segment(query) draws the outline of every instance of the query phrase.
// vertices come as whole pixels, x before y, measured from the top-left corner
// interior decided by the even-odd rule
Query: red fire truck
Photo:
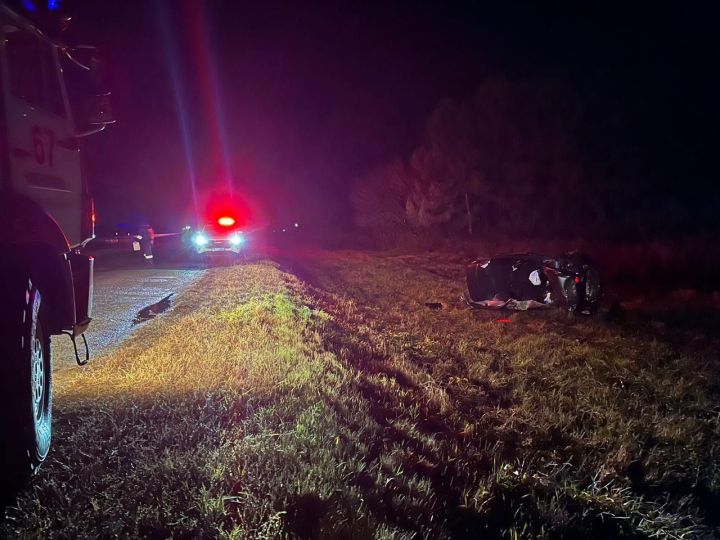
[[[81,160],[81,142],[83,137],[102,130],[113,121],[108,106],[108,96],[97,86],[96,57],[91,47],[71,48],[51,37],[40,28],[39,18],[52,16],[53,1],[43,5],[22,1],[16,9],[0,3],[0,409],[0,488],[21,483],[36,470],[48,454],[51,438],[52,400],[52,364],[50,346],[51,337],[64,334],[73,341],[77,363],[84,363],[89,355],[83,335],[91,320],[93,259],[82,253],[82,248],[94,235],[94,210]],[[79,89],[84,87],[87,94],[80,107],[73,107]]]

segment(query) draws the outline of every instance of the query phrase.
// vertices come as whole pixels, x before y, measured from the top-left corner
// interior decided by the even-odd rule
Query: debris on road
[[[139,311],[132,323],[135,325],[145,322],[153,318],[157,315],[165,311],[171,307],[171,298],[174,293],[170,293],[159,301],[144,308]]]

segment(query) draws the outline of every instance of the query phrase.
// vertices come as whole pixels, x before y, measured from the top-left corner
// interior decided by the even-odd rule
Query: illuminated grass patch
[[[138,331],[126,344],[88,369],[62,373],[58,379],[54,451],[36,481],[22,494],[3,531],[7,535],[79,537],[380,538],[542,537],[685,536],[709,535],[718,525],[714,512],[720,491],[718,352],[707,346],[685,351],[651,337],[590,320],[572,325],[553,314],[512,316],[513,324],[497,325],[494,314],[471,313],[460,303],[462,268],[430,257],[386,256],[347,252],[294,261],[305,282],[269,263],[211,270],[179,299],[174,309]],[[443,300],[442,310],[427,310],[426,300]]]

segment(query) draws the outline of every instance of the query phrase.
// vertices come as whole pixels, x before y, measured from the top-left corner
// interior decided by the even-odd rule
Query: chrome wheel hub
[[[38,420],[42,417],[45,388],[45,367],[43,349],[42,343],[38,337],[33,338],[33,345],[31,359],[31,378],[32,392],[33,412],[36,419]]]

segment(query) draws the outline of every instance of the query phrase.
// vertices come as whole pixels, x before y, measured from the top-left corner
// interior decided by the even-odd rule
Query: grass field
[[[645,328],[592,319],[570,321],[559,312],[516,313],[500,324],[497,313],[469,311],[459,299],[464,289],[462,261],[426,256],[381,255],[357,252],[312,252],[278,264],[266,262],[211,270],[182,296],[172,311],[143,327],[122,347],[87,369],[64,372],[56,379],[55,447],[41,473],[8,512],[3,535],[45,537],[398,538],[559,537],[718,537],[720,529],[720,368],[716,342],[710,337],[679,341]]]

